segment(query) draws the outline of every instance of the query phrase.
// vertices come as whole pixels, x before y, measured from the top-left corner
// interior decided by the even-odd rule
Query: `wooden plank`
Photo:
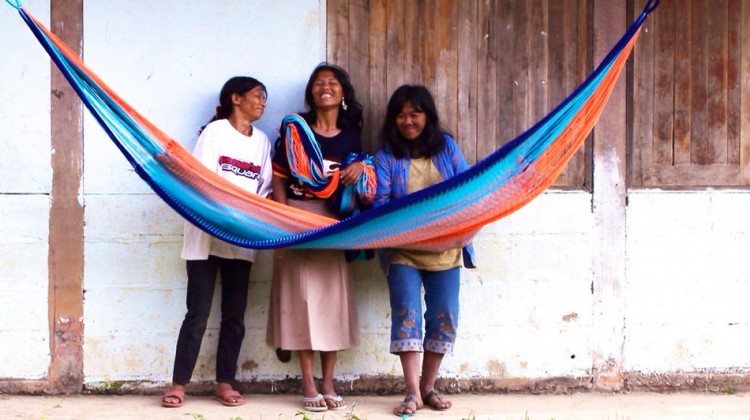
[[[750,45],[748,40],[750,36],[750,2],[746,1],[741,1],[741,25],[742,25],[739,49],[741,54],[740,82],[741,86],[740,111],[740,130],[741,134],[740,139],[740,185],[745,186],[750,185]]]
[[[728,15],[727,2],[712,2],[707,9],[707,31],[704,35],[707,39],[707,72],[706,89],[707,97],[706,118],[707,149],[706,163],[727,163],[727,61],[728,57],[727,46],[727,32]]]
[[[715,164],[701,165],[697,171],[696,165],[686,165],[664,166],[655,168],[654,173],[655,180],[654,184],[662,188],[667,187],[735,187],[739,176],[739,168],[737,165]]]
[[[574,43],[578,40],[567,25],[570,19],[570,1],[547,1],[547,28],[546,32],[547,42],[545,46],[547,53],[547,73],[546,84],[547,88],[548,112],[562,102],[568,94],[565,84],[567,65],[571,57],[571,49],[575,51]],[[554,186],[566,186],[576,182],[570,178],[575,175],[578,154],[574,154],[568,163],[555,181]]]
[[[727,112],[726,129],[727,141],[727,163],[736,165],[740,164],[741,131],[741,77],[742,45],[741,40],[742,26],[742,4],[738,1],[728,1],[727,42]]]
[[[561,100],[550,100],[550,106],[553,107],[575,90],[585,78],[587,73],[587,41],[588,25],[590,21],[587,17],[587,0],[566,0],[565,5],[564,24],[565,54],[563,66],[564,70],[561,81],[564,91]],[[572,156],[560,180],[555,185],[577,188],[583,188],[590,186],[591,162],[591,151],[592,141],[584,141],[583,146]],[[554,16],[550,11],[550,23]],[[550,46],[550,54],[554,47]],[[550,4],[557,3],[553,0]]]
[[[364,107],[363,147],[368,148],[370,146],[368,133],[372,131],[372,127],[373,121],[369,118],[368,109],[370,102],[370,95],[371,89],[369,85],[370,74],[369,59],[370,61],[369,46],[369,18],[368,14],[369,0],[349,0],[349,19],[347,36],[349,39],[350,49],[348,55],[349,59],[347,69],[350,75],[352,83],[355,88],[357,99]]]
[[[634,159],[632,171],[631,187],[646,187],[655,185],[653,157],[653,118],[654,96],[653,92],[654,76],[654,45],[655,41],[653,19],[648,19],[641,29],[638,41],[634,47],[633,58],[633,76],[632,115],[633,149]],[[634,18],[641,12],[636,9]]]
[[[708,96],[707,89],[707,72],[708,62],[707,43],[705,35],[708,30],[705,17],[708,8],[707,0],[692,0],[691,20],[693,31],[690,40],[692,45],[691,64],[691,85],[692,89],[691,104],[691,162],[698,165],[710,163],[706,113]]]
[[[691,7],[681,7],[676,10],[674,2],[666,2],[660,5],[658,14],[662,13],[661,6],[667,6],[675,13],[679,13],[679,18],[675,19],[673,36],[675,37],[674,48],[674,70],[673,74],[674,86],[673,149],[673,165],[690,164],[691,122],[692,85],[691,68],[691,44],[688,40],[692,39],[692,27],[691,22],[692,18]]]
[[[405,79],[404,73],[406,68],[405,61],[405,45],[406,43],[404,29],[405,24],[404,13],[404,2],[400,0],[387,0],[387,25],[386,29],[387,37],[387,53],[386,57],[387,69],[387,75],[386,84],[388,96],[399,86],[404,83]]]
[[[566,78],[567,65],[571,56],[570,50],[575,48],[575,44],[569,44],[570,40],[568,32],[571,28],[567,26],[570,20],[570,5],[571,1],[548,1],[547,47],[548,52],[547,63],[547,83],[548,97],[550,108],[557,106],[569,93],[565,84]]]
[[[477,41],[477,84],[483,88],[478,89],[477,100],[478,104],[477,113],[477,155],[479,160],[496,150],[495,137],[495,128],[498,117],[506,107],[499,108],[497,98],[497,76],[498,42],[498,32],[502,32],[502,21],[494,18],[498,9],[509,8],[512,0],[502,0],[497,2],[488,0],[479,1],[477,20],[479,31]],[[503,121],[510,121],[507,119],[499,118]]]
[[[548,4],[551,0],[529,0],[528,5],[528,25],[530,66],[529,64],[528,118],[527,129],[548,114],[549,108],[549,76],[548,72],[549,64],[549,27]]]
[[[578,70],[580,75],[575,84],[576,86],[583,82],[587,76],[593,69],[593,59],[594,55],[593,38],[593,33],[594,5],[593,0],[580,0],[578,8],[579,22],[586,22],[586,25],[579,25],[578,33],[579,39],[577,44],[579,65]],[[587,166],[584,183],[589,189],[593,190],[593,133],[591,133],[584,144],[584,161]]]
[[[454,134],[457,132],[457,111],[458,71],[457,44],[458,40],[457,25],[457,5],[455,0],[438,0],[435,12],[437,18],[437,34],[435,41],[436,74],[435,91],[439,109],[441,121],[445,129]],[[467,139],[458,138],[457,140],[463,149]]]
[[[507,136],[502,129],[498,134],[503,143],[513,138],[527,129],[530,124],[529,102],[530,82],[529,72],[530,66],[530,45],[529,22],[530,14],[529,9],[531,0],[514,0],[511,18],[513,32],[512,48],[505,51],[512,51],[512,61],[509,67],[513,83],[513,99],[509,105],[513,111],[512,118],[513,135]],[[498,75],[504,78],[503,72]]]
[[[350,46],[348,41],[349,37],[349,18],[348,14],[349,0],[329,0],[326,5],[327,23],[327,49],[326,56],[328,61],[344,68],[348,70],[349,64],[348,55]]]
[[[404,34],[404,61],[401,68],[403,75],[404,83],[415,84],[421,84],[422,82],[420,69],[422,56],[421,48],[423,44],[421,36],[422,30],[420,11],[420,6],[425,2],[422,0],[403,1],[403,13],[401,17],[404,23],[399,27]]]
[[[419,20],[421,29],[420,43],[421,49],[421,64],[419,68],[421,83],[427,87],[433,94],[438,104],[439,111],[441,107],[441,103],[437,100],[438,96],[439,60],[440,48],[439,43],[440,29],[440,21],[446,18],[451,18],[455,19],[455,12],[450,16],[440,16],[438,9],[438,0],[423,1],[424,5],[419,14],[422,18]],[[443,112],[440,112],[439,116],[444,117]]]
[[[653,165],[671,165],[673,161],[673,136],[674,84],[673,76],[674,72],[675,25],[676,11],[675,2],[666,2],[659,7],[659,12],[651,16],[654,20],[655,41],[654,52],[654,98],[653,111],[654,115],[653,160]]]
[[[495,93],[495,105],[492,122],[495,128],[492,135],[494,151],[521,133],[515,127],[516,118],[513,101],[516,95],[514,91],[516,87],[514,71],[514,66],[516,59],[514,46],[518,40],[516,36],[518,31],[514,20],[515,8],[518,3],[514,0],[497,1],[493,23],[497,29],[493,35],[493,48],[490,58],[494,61],[496,70],[494,83]]]
[[[48,388],[46,392],[67,394],[81,392],[84,383],[83,320],[84,231],[84,208],[80,200],[83,172],[83,135],[82,118],[83,108],[79,97],[54,64],[50,64],[51,72],[50,148],[55,152],[50,155],[52,174],[50,194],[48,253],[48,308],[50,364],[47,374]],[[83,34],[83,0],[72,0],[63,2],[50,2],[50,29],[78,54],[82,56]]]
[[[377,137],[380,127],[384,120],[389,92],[387,88],[387,75],[388,67],[386,62],[387,50],[387,0],[369,0],[369,26],[370,30],[369,37],[369,79],[370,101],[366,110],[370,124],[369,138],[365,137],[365,144],[372,152],[380,146],[380,142]]]
[[[593,384],[594,389],[621,389],[623,385],[623,350],[624,337],[610,332],[624,330],[624,319],[620,314],[625,308],[625,297],[623,290],[626,283],[626,201],[627,197],[626,174],[627,149],[626,98],[625,80],[621,77],[616,83],[594,130],[594,187],[592,197],[593,237],[592,334],[599,338],[591,349],[593,356],[590,364],[596,373]],[[626,4],[620,0],[594,0],[593,29],[593,55],[596,62],[603,60],[624,31],[627,18]]]
[[[477,1],[458,1],[457,18],[458,23],[457,36],[458,83],[457,90],[457,124],[456,135],[460,142],[463,154],[469,163],[473,164],[478,160],[477,151],[478,147],[477,124],[477,92],[478,88],[477,77],[477,38],[478,34],[477,11]]]

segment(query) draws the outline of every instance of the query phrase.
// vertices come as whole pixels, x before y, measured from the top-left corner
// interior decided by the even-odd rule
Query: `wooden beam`
[[[50,363],[48,375],[49,393],[79,393],[83,385],[83,228],[84,210],[80,199],[83,161],[82,104],[77,95],[55,65],[51,63],[51,149],[52,183],[50,197],[48,267],[49,271],[49,293]],[[80,55],[82,50],[83,30],[83,0],[51,1],[51,30]]]
[[[626,177],[626,101],[625,78],[623,73],[618,81],[593,132],[593,186],[592,207],[594,222],[594,245],[593,262],[594,280],[592,285],[593,301],[593,340],[592,370],[595,388],[605,390],[620,390],[624,388],[623,363],[624,325],[623,313],[625,308],[622,288],[625,281],[625,263]],[[626,29],[627,11],[626,3],[619,0],[593,0],[593,55],[595,63],[600,63]]]

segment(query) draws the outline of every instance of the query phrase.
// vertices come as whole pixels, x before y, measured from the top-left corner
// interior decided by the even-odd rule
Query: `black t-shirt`
[[[318,143],[323,159],[341,164],[349,153],[362,153],[361,137],[356,131],[350,130],[342,130],[340,133],[332,137],[327,137],[314,133],[315,138]],[[287,158],[286,143],[282,137],[276,140],[274,156],[272,160],[274,175],[285,179],[285,186],[288,199],[308,200],[317,198],[305,190],[303,186],[291,173]]]

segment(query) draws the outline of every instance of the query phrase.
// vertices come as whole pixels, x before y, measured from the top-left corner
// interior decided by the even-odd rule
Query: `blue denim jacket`
[[[396,158],[390,151],[387,145],[375,153],[375,165],[377,180],[377,188],[373,206],[377,207],[407,194],[408,173],[410,165],[410,157]],[[448,179],[468,169],[468,165],[462,154],[458,144],[449,136],[444,134],[445,146],[440,153],[432,158],[434,164],[443,178]],[[463,248],[463,260],[465,268],[475,268],[473,246],[469,244]],[[389,253],[381,251],[381,261],[386,272],[390,262]]]

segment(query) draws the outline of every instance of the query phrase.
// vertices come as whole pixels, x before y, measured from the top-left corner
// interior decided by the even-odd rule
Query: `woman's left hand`
[[[340,181],[346,185],[350,185],[356,183],[360,178],[364,170],[363,164],[360,162],[354,162],[346,167],[346,168],[340,171]]]

